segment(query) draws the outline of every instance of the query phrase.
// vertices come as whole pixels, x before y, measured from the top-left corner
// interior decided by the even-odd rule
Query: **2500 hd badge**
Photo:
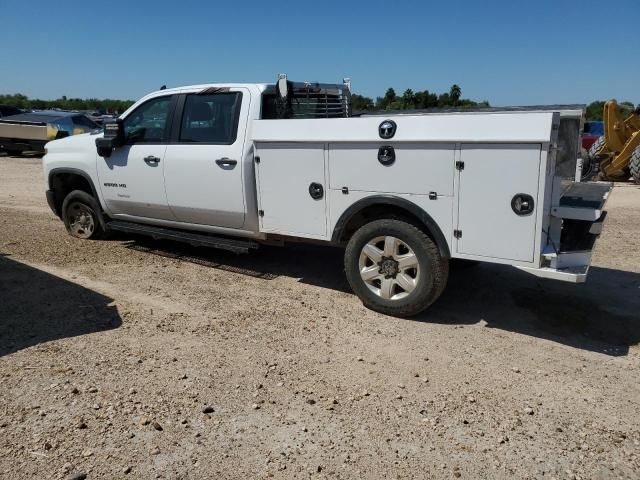
[[[104,186],[107,187],[125,188],[127,188],[126,184],[122,183],[121,184],[115,183],[104,183]]]

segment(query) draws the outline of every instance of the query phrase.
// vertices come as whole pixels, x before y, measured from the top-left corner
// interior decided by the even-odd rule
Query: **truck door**
[[[164,188],[163,162],[169,136],[173,104],[173,96],[163,96],[153,98],[140,105],[123,120],[125,135],[125,145],[115,149],[109,158],[98,157],[97,170],[100,186],[107,208],[111,216],[127,215],[157,219],[175,220],[169,209]]]
[[[176,113],[176,123],[171,144],[167,147],[165,163],[165,183],[168,202],[178,221],[182,222],[240,229],[244,225],[245,213],[245,190],[243,184],[243,163],[246,128],[249,110],[250,96],[248,89],[234,88],[224,92],[191,93],[181,96]]]
[[[458,209],[457,246],[456,250],[457,254],[524,262],[532,262],[534,258],[536,223],[536,211],[540,206],[538,200],[538,192],[541,145],[468,145],[462,144],[461,149],[460,160],[457,164],[459,178],[458,187]]]

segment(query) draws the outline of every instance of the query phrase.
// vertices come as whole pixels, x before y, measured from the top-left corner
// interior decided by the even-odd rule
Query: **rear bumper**
[[[47,190],[46,193],[46,197],[48,205],[56,216],[60,217],[60,213],[58,211],[56,207],[56,199],[55,192],[51,190]]]
[[[551,279],[574,283],[585,283],[590,265],[581,265],[581,266],[561,268],[543,267],[544,268],[516,267],[519,269],[538,277]]]
[[[595,243],[602,230],[606,215],[604,207],[613,187],[611,183],[599,182],[571,182],[566,189],[557,206],[552,207],[551,213],[560,229],[560,234],[556,241],[550,241],[544,248],[542,255],[540,268],[528,267],[517,267],[520,269],[535,276],[574,283],[585,283],[591,262],[592,254]]]

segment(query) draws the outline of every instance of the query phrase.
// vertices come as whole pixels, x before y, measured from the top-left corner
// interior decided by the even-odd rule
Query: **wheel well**
[[[421,216],[399,205],[381,203],[367,206],[358,210],[355,214],[351,215],[343,225],[336,226],[336,235],[333,240],[342,243],[347,242],[354,233],[361,227],[371,221],[388,218],[402,220],[415,226],[427,234],[437,245],[443,257],[450,257],[449,249],[445,239],[437,225],[424,211]],[[427,217],[429,222],[424,222]]]
[[[95,197],[94,190],[89,180],[80,174],[68,172],[61,172],[59,173],[54,173],[50,179],[50,188],[55,194],[55,204],[56,212],[60,217],[62,212],[61,213],[62,204],[65,198],[71,191],[80,190],[85,192]]]

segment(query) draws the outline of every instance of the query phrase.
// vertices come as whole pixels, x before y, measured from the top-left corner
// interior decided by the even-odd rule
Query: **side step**
[[[230,251],[236,253],[247,253],[253,249],[257,249],[259,245],[257,242],[244,240],[234,239],[184,231],[130,222],[120,221],[112,221],[107,223],[107,229],[122,232],[150,236],[155,239],[166,239],[180,242],[187,243],[193,246],[201,246],[215,248]]]

